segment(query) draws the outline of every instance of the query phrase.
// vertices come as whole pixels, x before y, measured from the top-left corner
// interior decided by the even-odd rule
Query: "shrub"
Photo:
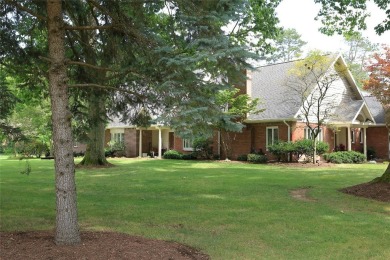
[[[364,154],[354,151],[341,151],[337,152],[334,152],[327,155],[327,161],[338,164],[345,163],[362,163],[364,162],[366,158],[365,158]]]
[[[191,153],[187,154],[182,154],[180,159],[187,160],[195,160],[197,159],[197,155],[194,153]]]
[[[255,154],[248,154],[247,157],[247,161],[253,163],[266,163],[268,159],[265,155]]]
[[[276,156],[278,161],[282,161],[282,157],[285,161],[288,153],[294,152],[295,146],[295,144],[291,142],[278,142],[268,147],[269,152]]]
[[[376,152],[374,148],[370,147],[368,147],[367,150],[367,159],[371,160],[375,158],[376,158]]]
[[[329,151],[329,144],[325,142],[317,142],[317,152],[316,150],[317,155],[321,155]]]
[[[208,139],[210,138],[198,137],[193,142],[193,146],[194,152],[193,156],[198,157],[204,159],[208,159],[212,158],[213,154],[211,144],[212,144],[212,140]]]
[[[240,155],[237,157],[237,161],[247,161],[248,159],[248,155],[246,154],[242,154],[244,155]]]
[[[170,151],[166,151],[163,156],[164,159],[182,159],[182,154],[179,152],[175,150],[168,150]]]

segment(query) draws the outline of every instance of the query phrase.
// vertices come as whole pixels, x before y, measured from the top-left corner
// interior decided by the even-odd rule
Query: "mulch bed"
[[[0,232],[0,259],[20,260],[29,259],[44,259],[67,260],[74,259],[81,260],[136,259],[146,259],[150,260],[159,259],[171,259],[184,260],[189,259],[198,260],[210,259],[209,256],[191,247],[174,242],[170,242],[158,240],[147,239],[114,232],[81,232],[82,243],[78,245],[72,246],[57,246],[54,242],[54,232],[46,231],[35,231],[33,232]]]
[[[390,183],[372,182],[367,182],[369,183],[365,183],[345,188],[341,189],[340,191],[344,193],[356,196],[363,197],[375,200],[386,202],[390,202]]]

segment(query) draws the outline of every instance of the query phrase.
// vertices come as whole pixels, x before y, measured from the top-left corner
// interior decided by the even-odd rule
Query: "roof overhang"
[[[250,119],[244,120],[244,123],[270,123],[275,122],[292,121],[298,121],[297,119],[292,117],[293,118],[285,118],[269,119],[260,119],[252,120]]]

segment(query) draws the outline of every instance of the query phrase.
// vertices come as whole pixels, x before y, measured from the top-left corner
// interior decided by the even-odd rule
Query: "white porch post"
[[[349,125],[347,129],[348,133],[347,131],[347,147],[348,149],[346,150],[351,151],[351,129]]]
[[[368,159],[367,156],[367,149],[366,134],[366,128],[361,129],[363,130],[363,142],[364,150],[364,154],[366,158],[366,160]]]
[[[140,129],[139,136],[139,158],[143,157],[142,156],[142,129]]]
[[[158,158],[160,158],[161,160],[162,152],[162,131],[160,126],[158,129],[159,130],[158,141]]]

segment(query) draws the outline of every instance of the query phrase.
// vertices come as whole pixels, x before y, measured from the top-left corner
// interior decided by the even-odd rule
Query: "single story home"
[[[245,126],[240,133],[233,133],[230,159],[236,159],[238,156],[260,150],[267,154],[268,146],[278,141],[293,141],[311,137],[307,125],[307,121],[315,125],[317,121],[312,115],[304,116],[305,107],[311,98],[319,95],[319,87],[312,78],[304,97],[293,87],[308,83],[297,81],[296,77],[291,72],[296,65],[296,61],[291,61],[259,67],[260,68],[247,72],[247,80],[239,86],[240,92],[248,95],[253,98],[260,98],[259,109],[266,109],[260,114],[249,114],[244,122]],[[372,96],[360,90],[347,67],[346,62],[340,54],[331,54],[325,75],[333,75],[326,102],[321,104],[321,110],[326,112],[330,115],[322,118],[323,122],[318,139],[328,143],[331,151],[342,150],[352,150],[361,152],[367,155],[375,153],[375,158],[390,159],[390,144],[389,131],[386,127],[384,110],[381,104]],[[175,135],[174,131],[167,126],[159,125],[153,125],[147,128],[128,125],[113,121],[106,127],[106,142],[110,140],[124,142],[126,157],[141,157],[153,154],[160,158],[164,151],[172,149],[185,153],[193,151],[191,139],[182,139]],[[213,153],[224,158],[223,150],[221,146],[221,133],[215,132],[213,139]]]

